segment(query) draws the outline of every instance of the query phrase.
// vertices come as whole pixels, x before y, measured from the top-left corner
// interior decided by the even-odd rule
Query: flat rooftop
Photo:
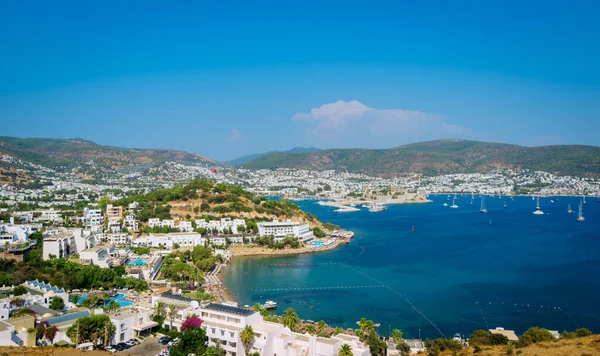
[[[211,310],[219,312],[223,312],[238,315],[245,316],[249,316],[257,312],[247,309],[230,306],[222,304],[212,303],[211,303],[204,307],[204,309],[206,309]]]

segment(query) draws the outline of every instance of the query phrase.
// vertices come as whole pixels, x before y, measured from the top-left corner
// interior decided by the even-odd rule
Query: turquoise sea
[[[325,221],[330,221],[356,233],[352,243],[329,252],[285,257],[235,257],[226,270],[226,285],[242,305],[273,300],[279,303],[278,314],[288,307],[294,307],[302,319],[323,320],[332,325],[355,328],[357,320],[364,316],[381,324],[380,333],[386,335],[391,328],[401,328],[407,337],[450,337],[455,333],[469,334],[473,329],[503,327],[520,333],[532,326],[540,326],[553,330],[574,329],[580,325],[600,333],[600,203],[590,197],[584,207],[585,223],[575,222],[576,214],[567,214],[568,203],[577,212],[579,197],[540,198],[541,209],[547,214],[540,216],[532,215],[536,203],[529,197],[503,198],[486,198],[488,214],[479,214],[480,197],[470,206],[470,196],[457,196],[458,210],[442,206],[444,202],[452,203],[444,196],[430,196],[434,203],[415,205],[393,205],[383,212],[369,213],[366,209],[352,213],[334,213],[333,208],[317,205],[315,201],[302,201],[297,204]]]

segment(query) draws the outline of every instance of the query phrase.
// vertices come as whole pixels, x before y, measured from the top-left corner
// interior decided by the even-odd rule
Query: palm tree
[[[165,314],[166,303],[165,305],[165,303],[161,301],[157,301],[154,306],[154,315],[158,317],[163,318]]]
[[[176,305],[170,304],[168,305],[168,309],[167,316],[169,317],[170,321],[170,330],[174,329],[173,328],[173,322],[177,314],[178,309]]]
[[[245,354],[248,355],[250,350],[251,345],[254,341],[254,334],[253,330],[251,326],[247,325],[242,331],[240,334],[240,338],[243,344],[244,344]]]
[[[70,294],[69,297],[69,301],[75,305],[78,305],[78,303],[80,296],[76,294]]]
[[[282,317],[283,319],[283,325],[289,328],[291,331],[295,332],[297,331],[300,320],[298,315],[293,308],[289,307],[285,311]]]
[[[398,343],[402,340],[403,334],[400,329],[393,329],[391,333],[391,336],[393,340],[397,343]]]
[[[108,311],[112,312],[116,311],[120,309],[120,305],[114,300],[112,300],[108,305],[106,308]]]
[[[104,296],[103,294],[102,299],[104,307],[106,307],[107,303],[107,302],[110,298],[111,297],[107,294],[109,293],[104,293]]]
[[[351,346],[347,344],[343,344],[340,348],[338,352],[338,356],[353,356],[353,354]]]
[[[322,320],[321,320],[317,322],[317,333],[321,333],[327,326],[327,324]]]

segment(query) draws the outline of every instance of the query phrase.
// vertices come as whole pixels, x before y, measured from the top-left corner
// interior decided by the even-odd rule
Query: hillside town
[[[264,219],[245,212],[236,214],[203,214],[208,208],[193,200],[172,203],[169,209],[184,209],[182,214],[142,214],[143,204],[130,197],[198,179],[243,187],[257,196],[276,196],[289,199],[323,199],[322,205],[334,204],[326,201],[367,201],[413,194],[424,199],[429,194],[466,193],[508,195],[582,195],[596,198],[600,192],[598,180],[554,175],[546,172],[501,171],[428,177],[411,175],[387,179],[346,172],[294,170],[252,170],[171,163],[112,172],[100,180],[90,181],[76,171],[61,172],[20,161],[23,170],[36,179],[27,185],[0,185],[0,238],[1,258],[14,264],[36,264],[53,272],[51,276],[31,274],[18,280],[0,271],[0,346],[72,345],[83,350],[102,349],[111,352],[145,349],[144,354],[167,355],[176,347],[195,317],[208,337],[208,346],[222,348],[225,355],[255,354],[337,355],[342,348],[350,348],[353,355],[370,355],[370,348],[360,333],[353,329],[312,332],[313,322],[288,318],[289,309],[280,317],[265,311],[278,307],[273,301],[259,301],[253,306],[237,304],[222,283],[221,274],[232,257],[262,248],[268,251],[298,253],[328,250],[353,236],[330,224],[322,228],[301,219]],[[426,349],[422,340],[403,340],[412,354]],[[399,354],[397,341],[387,339],[389,355]],[[100,282],[85,273],[101,274],[105,269],[112,273]],[[243,333],[248,327],[253,330],[254,341],[245,344]],[[102,331],[85,330],[104,322]],[[455,341],[467,344],[459,335]],[[3,160],[16,161],[4,155]],[[265,201],[254,202],[260,207]]]

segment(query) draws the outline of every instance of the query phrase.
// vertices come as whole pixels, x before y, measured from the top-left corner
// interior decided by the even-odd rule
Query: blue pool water
[[[129,261],[128,265],[135,266],[146,265],[147,263],[146,261],[139,259],[136,259]]]
[[[312,242],[311,243],[311,244],[316,246],[320,246],[324,245],[324,242],[316,241]]]
[[[130,301],[126,299],[122,293],[119,293],[115,295],[115,297],[108,299],[107,304],[114,300],[115,301],[122,307],[133,305],[133,302]],[[83,304],[87,298],[87,296],[85,295],[80,295],[80,297],[78,301],[79,304]],[[98,305],[102,305],[102,301],[100,301]]]
[[[479,214],[480,201],[477,196],[471,207],[470,196],[457,197],[458,210],[442,206],[447,196],[433,196],[434,203],[415,205],[393,205],[380,213],[370,213],[365,209],[352,213],[335,213],[333,208],[318,205],[313,201],[304,201],[297,204],[324,220],[356,232],[352,243],[329,252],[281,257],[235,257],[226,270],[226,285],[241,305],[274,300],[279,304],[278,314],[288,307],[295,308],[302,319],[323,320],[333,325],[345,327],[356,327],[356,321],[365,316],[381,324],[381,333],[386,335],[390,327],[402,329],[408,337],[417,337],[420,329],[422,337],[452,336],[456,332],[467,334],[476,329],[500,326],[512,329],[519,333],[535,325],[560,331],[583,326],[600,333],[600,283],[600,203],[590,198],[584,208],[585,222],[577,224],[575,214],[567,214],[567,203],[577,212],[579,198],[561,197],[552,204],[549,198],[539,199],[545,215],[532,215],[536,203],[529,197],[486,199],[487,214]],[[381,288],[380,282],[393,289]]]

